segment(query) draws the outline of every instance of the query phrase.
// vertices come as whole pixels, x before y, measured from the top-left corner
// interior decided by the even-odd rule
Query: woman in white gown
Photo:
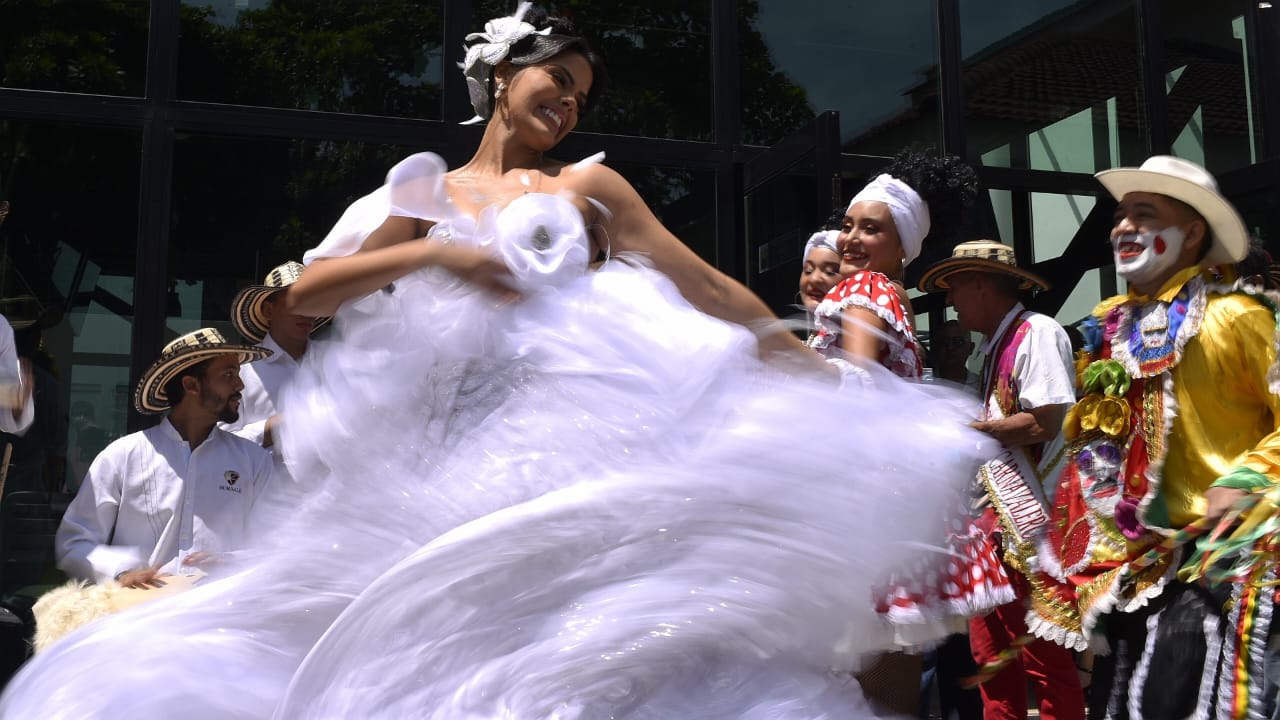
[[[336,316],[331,338],[314,346],[282,406],[281,443],[298,487],[267,545],[186,593],[149,603],[83,627],[28,664],[0,699],[5,718],[401,718],[806,718],[871,716],[848,672],[889,633],[872,608],[872,586],[923,546],[942,546],[939,517],[992,447],[965,426],[974,408],[938,388],[906,383],[871,366],[876,382],[844,391],[820,373],[784,371],[820,366],[747,290],[706,265],[659,224],[625,180],[598,162],[567,165],[544,158],[598,93],[602,67],[563,21],[522,16],[494,20],[474,40],[466,68],[477,114],[491,121],[474,159],[450,173],[434,155],[415,155],[393,168],[385,186],[352,205],[325,241],[308,254],[309,268],[290,293],[298,312]],[[877,439],[854,452],[831,450],[828,438],[857,438],[861,427]]]

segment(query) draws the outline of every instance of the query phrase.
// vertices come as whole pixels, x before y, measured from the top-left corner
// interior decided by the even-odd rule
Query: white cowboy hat
[[[1094,177],[1119,201],[1129,192],[1149,192],[1174,198],[1192,207],[1205,219],[1211,231],[1213,243],[1202,264],[1209,266],[1236,263],[1246,256],[1249,245],[1249,234],[1243,220],[1233,206],[1220,192],[1213,176],[1200,165],[1177,157],[1160,155],[1149,158],[1138,168],[1117,168],[1099,172]]]
[[[232,354],[237,355],[241,364],[263,358],[272,354],[270,350],[252,346],[228,343],[217,329],[204,328],[179,337],[167,344],[163,349],[160,357],[142,376],[135,391],[134,403],[139,413],[152,414],[163,412],[171,406],[164,387],[172,378],[190,366],[219,355]]]
[[[253,343],[260,343],[269,332],[270,324],[262,306],[269,297],[295,283],[305,269],[304,265],[295,261],[289,261],[272,269],[265,279],[263,284],[250,286],[243,289],[233,299],[231,311],[232,323],[240,334]],[[312,328],[312,333],[330,321],[329,317],[315,318]]]
[[[951,257],[938,262],[926,269],[916,287],[923,292],[937,292],[951,289],[947,278],[957,273],[968,271],[1001,274],[1011,276],[1019,281],[1018,290],[1047,290],[1050,284],[1037,274],[1018,267],[1013,247],[990,240],[977,240],[962,243],[956,246]]]

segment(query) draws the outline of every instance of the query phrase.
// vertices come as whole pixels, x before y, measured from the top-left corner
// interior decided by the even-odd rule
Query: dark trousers
[[[1242,647],[1238,656],[1231,650],[1235,645],[1233,633],[1239,619],[1230,611],[1224,611],[1233,588],[1227,587],[1210,591],[1200,586],[1174,582],[1147,606],[1130,613],[1114,612],[1104,617],[1105,631],[1112,653],[1096,658],[1090,694],[1090,717],[1094,720],[1139,720],[1143,718],[1229,718],[1236,714],[1220,696],[1231,691],[1230,671],[1238,665],[1245,668],[1253,685],[1244,714],[1250,717],[1270,717],[1275,711],[1276,687],[1266,681],[1269,675],[1277,673],[1265,662],[1272,653]],[[1262,640],[1274,636],[1274,625],[1256,625]]]
[[[935,682],[938,690],[941,717],[945,720],[982,720],[983,713],[981,695],[976,688],[965,688],[960,684],[963,680],[976,674],[977,666],[971,655],[968,636],[964,634],[949,635],[938,647],[924,654],[924,666],[921,683],[920,718],[929,718],[932,704],[932,689]]]

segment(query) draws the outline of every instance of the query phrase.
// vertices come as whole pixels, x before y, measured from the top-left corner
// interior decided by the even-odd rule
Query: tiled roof
[[[1043,127],[1117,97],[1117,121],[1122,128],[1141,128],[1148,124],[1143,115],[1141,76],[1137,43],[1117,44],[1114,40],[1079,36],[1059,36],[1021,41],[966,65],[963,78],[967,117],[971,123],[992,120],[1022,122],[1034,128]],[[1205,134],[1243,136],[1248,132],[1244,72],[1239,55],[1210,46],[1165,47],[1167,68],[1186,67],[1166,99],[1170,125],[1180,131],[1197,107],[1201,107]],[[917,108],[934,104],[937,94],[937,67],[927,70],[928,80],[911,90],[913,107],[870,129],[853,143],[870,138],[887,129],[910,123],[921,115]]]

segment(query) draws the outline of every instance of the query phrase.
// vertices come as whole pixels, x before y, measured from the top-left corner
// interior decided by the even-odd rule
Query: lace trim
[[[1033,610],[1029,610],[1025,619],[1029,633],[1039,638],[1076,651],[1084,651],[1090,645],[1083,634],[1054,623]]]
[[[815,320],[819,329],[808,342],[809,347],[820,351],[828,349],[842,334],[842,313],[851,306],[873,312],[890,327],[887,360],[890,365],[899,364],[915,367],[919,365],[920,359],[914,335],[904,313],[902,321],[897,319],[894,306],[903,309],[895,293],[890,296],[889,304],[879,305],[871,298],[862,294],[849,295],[841,300],[825,299],[814,309]]]
[[[1147,491],[1139,502],[1137,510],[1138,520],[1147,528],[1155,527],[1148,521],[1147,512],[1162,488],[1163,467],[1168,453],[1168,441],[1173,423],[1177,416],[1179,409],[1174,390],[1172,367],[1162,373],[1161,384],[1163,422],[1158,456],[1150,458],[1145,473],[1148,483]]]
[[[1188,302],[1187,313],[1173,340],[1173,361],[1169,367],[1176,367],[1180,361],[1187,342],[1197,335],[1204,315],[1206,303],[1206,284],[1202,278],[1198,276],[1187,282]],[[1139,305],[1130,303],[1117,306],[1114,311],[1120,314],[1116,332],[1111,341],[1111,358],[1121,363],[1131,378],[1139,378],[1143,376],[1138,359],[1133,356],[1128,345],[1133,324],[1136,320],[1135,308]]]
[[[814,312],[820,320],[826,317],[835,317],[851,306],[856,306],[873,312],[898,334],[904,336],[914,336],[906,316],[906,309],[903,307],[891,280],[881,273],[867,273],[872,277],[864,283],[875,283],[881,279],[890,289],[887,294],[889,301],[884,305],[879,305],[868,295],[861,293],[851,294],[839,301],[833,300],[829,296],[818,305]],[[898,319],[895,308],[902,311],[902,320]],[[842,284],[849,282],[845,280]]]
[[[976,590],[963,598],[939,599],[923,604],[915,604],[909,607],[892,606],[882,614],[894,625],[921,625],[942,622],[952,618],[968,618],[988,613],[998,607],[1012,602],[1017,599],[1015,591],[1011,585],[1000,585]]]
[[[1109,654],[1109,645],[1103,637],[1095,636],[1093,632],[1100,617],[1115,610],[1124,613],[1131,613],[1149,605],[1151,600],[1161,595],[1170,581],[1174,579],[1182,560],[1182,550],[1176,550],[1164,574],[1149,587],[1127,600],[1122,598],[1119,587],[1129,576],[1129,568],[1128,563],[1118,572],[1105,590],[1098,593],[1098,599],[1082,614],[1081,621],[1082,632],[1089,642],[1090,647],[1103,654]],[[1099,638],[1102,643],[1095,643]]]
[[[1144,715],[1141,710],[1146,681],[1149,675],[1152,658],[1159,635],[1157,631],[1160,615],[1156,613],[1148,617],[1145,622],[1146,634],[1143,651],[1138,658],[1134,669],[1128,683],[1127,708],[1131,718],[1140,718]]]

